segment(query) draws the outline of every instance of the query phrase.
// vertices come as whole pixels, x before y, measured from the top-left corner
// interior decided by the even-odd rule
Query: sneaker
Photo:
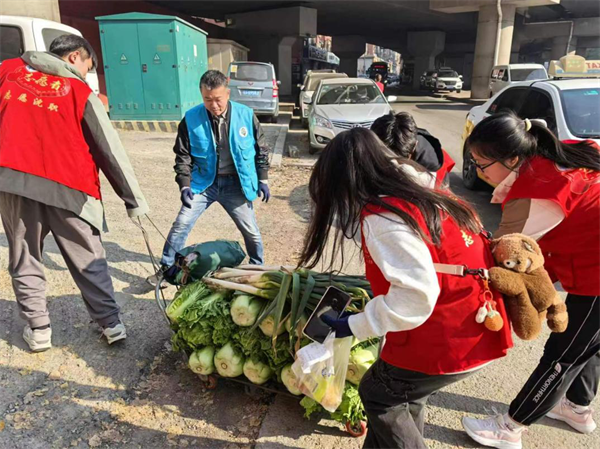
[[[517,429],[513,430],[508,427],[505,421],[504,415],[499,415],[481,419],[467,417],[463,417],[462,422],[464,429],[470,437],[478,443],[484,446],[493,447],[501,449],[522,449],[522,444],[521,439],[522,433],[525,428]]]
[[[118,341],[126,339],[127,336],[125,327],[121,322],[113,327],[104,328],[102,334],[107,338],[108,344],[111,344]]]
[[[45,329],[41,329],[32,330],[29,325],[25,325],[23,332],[23,338],[33,352],[40,352],[48,350],[52,347],[51,340],[52,331],[50,327]]]
[[[146,278],[146,282],[152,286],[152,287],[156,288],[156,287],[162,278],[164,273],[164,272],[169,268],[165,266],[161,266],[158,271],[154,274]],[[162,283],[161,285],[161,289],[163,289],[167,287],[166,283]]]
[[[590,407],[580,410],[564,396],[546,416],[553,419],[563,421],[576,430],[582,433],[587,434],[593,432],[597,427],[592,415],[593,415],[593,411]]]

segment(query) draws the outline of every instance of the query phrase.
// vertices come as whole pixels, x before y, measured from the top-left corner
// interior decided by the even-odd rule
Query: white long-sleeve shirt
[[[544,199],[519,198],[508,201],[504,208],[500,225],[498,230],[493,235],[497,238],[510,233],[521,233],[527,235],[536,240],[540,240],[544,235],[556,227],[565,219],[565,215],[560,206],[555,201]],[[502,203],[506,198],[518,176],[518,173],[513,172],[495,188],[491,203]]]
[[[376,336],[383,336],[387,333],[413,329],[424,323],[432,313],[440,292],[440,288],[430,252],[423,240],[399,217],[391,212],[380,215],[370,215],[365,218],[362,227],[366,246],[373,260],[391,286],[386,294],[377,296],[367,303],[364,312],[349,317],[349,325],[354,335],[360,340]]]

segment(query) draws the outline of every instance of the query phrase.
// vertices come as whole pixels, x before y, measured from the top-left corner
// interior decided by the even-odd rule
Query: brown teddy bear
[[[564,332],[568,323],[568,316],[566,306],[556,291],[550,278],[544,267],[544,258],[539,246],[535,240],[525,235],[516,233],[505,235],[492,242],[492,250],[497,266],[489,270],[490,282],[493,287],[505,296],[505,303],[506,309],[516,335],[523,340],[531,340],[536,338],[541,330],[541,323],[546,317],[548,326],[553,332]]]

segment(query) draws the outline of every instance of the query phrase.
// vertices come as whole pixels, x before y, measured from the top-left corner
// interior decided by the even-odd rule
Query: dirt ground
[[[90,321],[82,301],[52,238],[47,238],[44,258],[48,287],[48,300],[53,329],[53,350],[38,354],[29,353],[21,337],[23,323],[18,316],[7,268],[8,251],[4,233],[0,227],[0,449],[95,448],[147,448],[190,447],[218,449],[254,448],[267,449],[286,448],[357,449],[362,440],[349,438],[336,424],[327,419],[303,420],[301,407],[293,400],[267,393],[247,395],[241,385],[222,381],[215,390],[206,390],[169,346],[170,332],[144,279],[153,271],[140,230],[127,218],[122,204],[105,181],[103,185],[109,233],[103,236],[117,297],[128,332],[128,340],[111,348],[100,338],[99,328]],[[428,422],[425,430],[428,445],[433,448],[477,447],[462,431],[459,418],[467,413],[486,414],[494,407],[503,412],[540,356],[543,344],[542,339],[530,343],[519,342],[508,357],[434,396],[430,402]],[[264,239],[266,264],[293,264],[300,250],[309,212],[307,193],[308,168],[285,166],[271,175],[272,198],[268,204],[255,203],[259,225]],[[173,174],[172,135],[126,132],[122,136],[151,209],[150,217],[160,231],[166,235],[180,205]],[[583,436],[552,420],[545,419],[525,436],[526,448],[569,448],[600,447],[598,435]],[[237,229],[220,206],[214,205],[201,218],[190,236],[189,242],[201,242],[220,238],[241,240]],[[148,221],[144,221],[155,255],[160,256],[163,239]],[[165,294],[172,297],[174,289],[168,288]],[[356,262],[353,271],[361,268]]]

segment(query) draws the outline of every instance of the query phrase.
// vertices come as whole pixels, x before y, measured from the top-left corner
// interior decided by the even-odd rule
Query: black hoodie
[[[444,160],[444,155],[442,151],[442,147],[440,141],[429,133],[427,130],[418,128],[417,146],[413,154],[412,159],[430,172],[437,172],[442,167]]]

